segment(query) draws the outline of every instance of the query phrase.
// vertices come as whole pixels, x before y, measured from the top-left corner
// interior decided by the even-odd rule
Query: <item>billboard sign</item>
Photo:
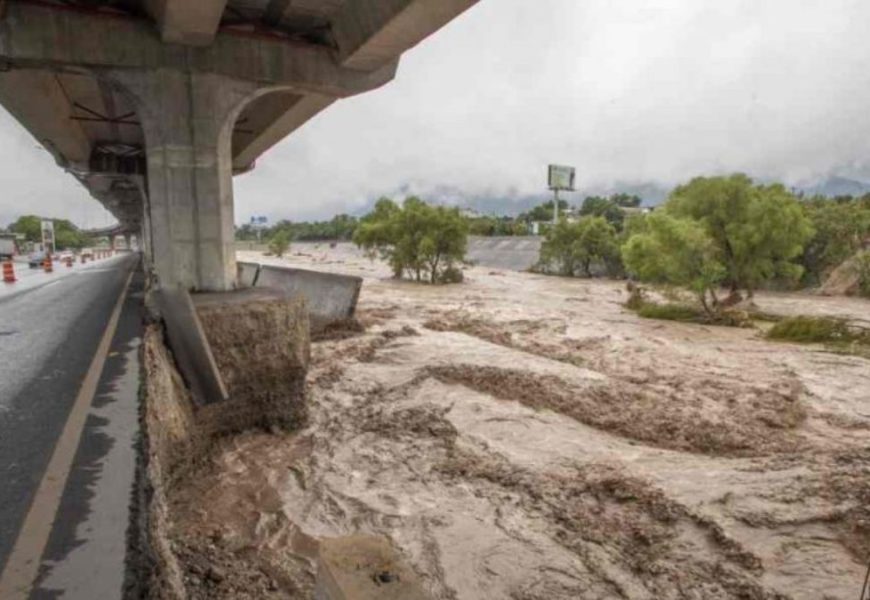
[[[573,191],[575,182],[575,168],[573,167],[558,165],[549,165],[548,172],[548,185],[550,190],[556,190]]]

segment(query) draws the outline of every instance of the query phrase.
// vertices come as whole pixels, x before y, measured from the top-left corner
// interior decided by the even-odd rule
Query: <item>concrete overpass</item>
[[[335,101],[378,88],[393,79],[402,54],[478,1],[472,0],[4,0],[0,6],[0,102],[54,156],[55,160],[112,212],[125,232],[140,235],[154,276],[161,284],[202,291],[227,291],[236,287],[232,175],[252,170],[258,157]]]

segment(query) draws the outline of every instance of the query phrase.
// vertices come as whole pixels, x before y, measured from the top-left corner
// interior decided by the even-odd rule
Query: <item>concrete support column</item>
[[[255,83],[236,80],[222,75],[161,67],[151,71],[116,72],[110,77],[136,97],[139,117],[145,134],[147,161],[147,199],[144,222],[149,231],[144,232],[158,284],[198,291],[227,291],[235,288],[236,274],[234,236],[231,141],[233,125],[238,113],[257,88]]]

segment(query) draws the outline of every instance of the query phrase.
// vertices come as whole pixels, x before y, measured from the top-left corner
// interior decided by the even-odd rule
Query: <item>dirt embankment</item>
[[[322,539],[359,533],[387,536],[436,599],[739,599],[850,600],[858,594],[870,552],[867,509],[870,468],[870,361],[803,346],[768,343],[753,331],[641,320],[623,309],[624,293],[615,285],[471,268],[464,285],[434,288],[389,281],[387,272],[344,249],[322,249],[292,259],[301,265],[366,275],[358,316],[367,330],[347,332],[313,344],[308,384],[309,426],[295,434],[248,433],[222,443],[170,499],[173,545],[191,554],[182,576],[203,598],[311,598],[317,546]],[[761,305],[829,307],[832,299],[783,294],[756,299]]]

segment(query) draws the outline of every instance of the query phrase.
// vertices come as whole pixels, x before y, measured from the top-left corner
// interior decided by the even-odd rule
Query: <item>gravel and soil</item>
[[[362,258],[348,245],[296,245],[284,264],[364,276],[358,314],[362,327],[343,327],[314,343],[308,381],[309,427],[295,433],[247,433],[221,442],[205,465],[171,495],[172,539],[191,598],[312,598],[318,540],[360,533],[387,536],[435,599],[473,600],[664,599],[735,599],[854,600],[859,594],[870,552],[870,361],[817,347],[766,341],[758,331],[641,319],[622,306],[628,294],[619,282],[571,280],[478,267],[468,269],[465,284],[432,287],[391,280],[387,268]],[[782,314],[822,314],[868,318],[870,301],[803,294],[760,294],[754,299],[762,310]],[[271,261],[252,252],[243,258]]]

